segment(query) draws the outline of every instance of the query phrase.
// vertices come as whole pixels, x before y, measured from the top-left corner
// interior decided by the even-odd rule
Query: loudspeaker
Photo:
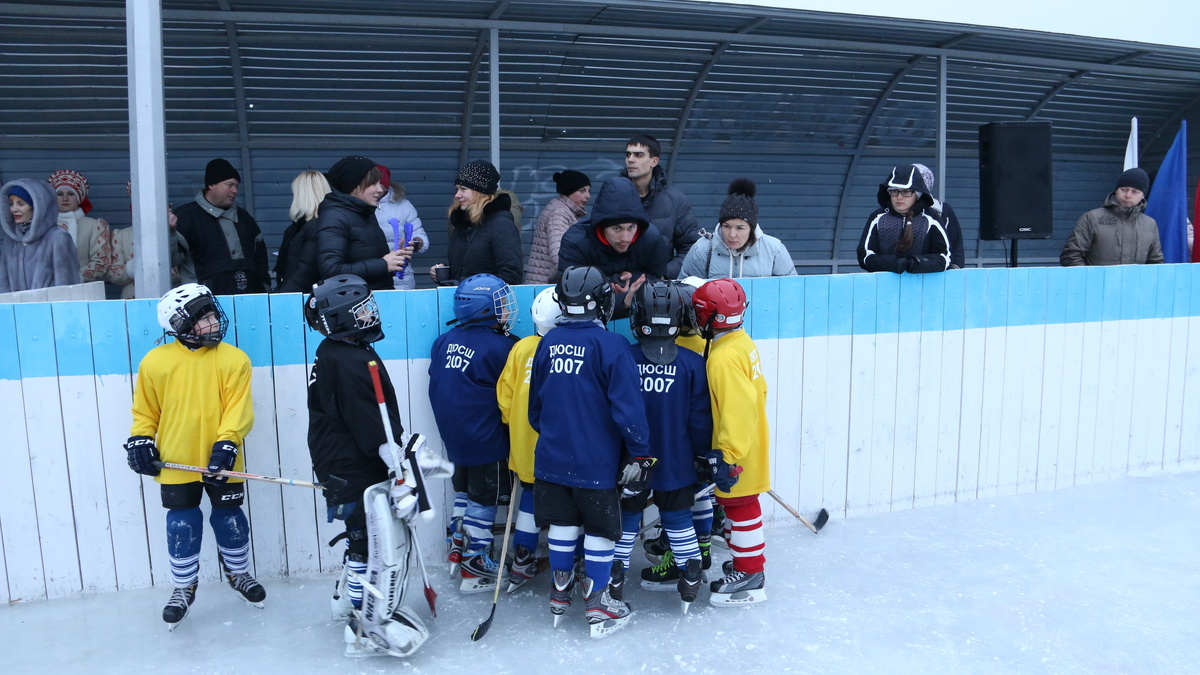
[[[1052,234],[1052,189],[1051,122],[993,122],[979,128],[980,156],[980,238],[984,240],[1028,239],[1049,238]]]

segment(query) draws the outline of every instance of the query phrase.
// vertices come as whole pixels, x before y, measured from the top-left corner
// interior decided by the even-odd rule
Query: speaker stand
[[[1014,268],[1018,267],[1018,245],[1019,239],[1010,239],[1012,246],[1011,246],[1009,267]]]

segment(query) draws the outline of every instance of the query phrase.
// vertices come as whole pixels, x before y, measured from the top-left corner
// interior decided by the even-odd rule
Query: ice
[[[414,657],[353,660],[342,656],[342,628],[327,618],[333,578],[263,580],[268,593],[265,610],[250,607],[224,583],[202,583],[190,615],[173,634],[159,618],[170,589],[144,589],[0,607],[0,671],[9,674],[46,672],[289,673],[574,673],[1189,673],[1200,672],[1200,521],[1200,472],[1131,478],[1052,492],[995,498],[842,520],[836,517],[817,536],[792,521],[776,521],[768,531],[767,603],[751,607],[719,610],[708,605],[705,587],[688,615],[681,614],[675,594],[647,592],[632,584],[625,593],[635,610],[630,625],[603,640],[590,640],[579,597],[560,627],[554,630],[547,604],[549,574],[543,574],[513,595],[502,594],[493,625],[481,642],[470,642],[471,631],[488,616],[492,595],[459,596],[440,565],[432,565],[440,618],[429,620],[416,570],[408,597],[430,626],[431,638]],[[645,563],[636,551],[633,578]],[[715,548],[716,566],[729,553]]]

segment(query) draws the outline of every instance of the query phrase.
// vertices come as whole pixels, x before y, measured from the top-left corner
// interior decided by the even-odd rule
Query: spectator
[[[590,219],[580,220],[563,235],[558,265],[560,272],[571,266],[597,268],[608,277],[617,293],[614,318],[627,318],[632,294],[647,280],[662,278],[666,273],[670,257],[670,245],[657,228],[651,224],[633,182],[628,178],[612,177],[601,186]]]
[[[84,282],[105,280],[113,255],[112,231],[106,221],[86,216],[93,208],[88,198],[89,184],[86,178],[77,171],[65,169],[51,173],[49,183],[56,192],[59,225],[66,229],[77,249],[81,277]]]
[[[183,204],[177,212],[178,231],[186,240],[194,262],[199,283],[207,287],[216,295],[229,295],[266,292],[270,287],[266,247],[259,226],[249,212],[235,204],[241,179],[240,173],[226,160],[218,158],[210,161],[206,166],[203,189],[197,193],[193,201]]]
[[[951,269],[961,269],[965,267],[965,258],[961,227],[958,219],[952,207],[947,203],[942,202],[931,194],[935,186],[935,180],[933,172],[926,166],[918,163],[914,165],[921,174],[933,200],[930,210],[936,212],[935,216],[940,215],[944,223],[950,243]]]
[[[361,277],[372,290],[389,290],[393,288],[392,275],[405,265],[411,254],[411,247],[391,251],[375,217],[375,209],[386,190],[382,183],[383,175],[376,162],[366,157],[348,156],[335,163],[326,174],[332,191],[322,200],[316,222],[317,266],[320,280],[347,274]]]
[[[134,237],[134,227],[112,229],[113,254],[107,280],[121,289],[121,299],[131,299],[136,297],[135,279],[136,267],[129,264],[133,259],[135,250]],[[167,218],[169,228],[168,249],[172,289],[187,283],[196,283],[195,268],[186,242],[177,230],[177,218],[169,205]],[[127,196],[131,196],[131,182],[127,181],[126,188]]]
[[[29,179],[18,179],[0,187],[0,195],[6,207],[0,215],[0,227],[3,231],[3,239],[0,243],[0,293],[30,290],[62,285],[78,284],[81,280],[76,247],[67,231],[57,225],[57,210],[54,193],[49,184]]]
[[[314,284],[319,281],[316,260],[316,220],[320,204],[331,189],[326,177],[318,171],[307,170],[298,174],[291,184],[293,198],[289,211],[292,222],[284,233],[275,267],[276,281],[280,292],[309,292]]]
[[[380,169],[384,173],[383,184],[388,187],[387,193],[380,200],[376,213],[376,218],[384,234],[390,249],[405,248],[397,245],[396,239],[398,234],[403,240],[406,224],[412,223],[412,237],[408,244],[412,249],[412,255],[428,250],[428,236],[414,206],[405,197],[405,187],[398,182],[392,182],[390,172],[381,165]],[[410,262],[400,274],[393,277],[393,287],[397,289],[410,290],[416,287],[415,272]],[[398,227],[394,229],[390,222],[391,218],[398,222]]]
[[[660,145],[654,137],[642,134],[631,137],[626,145],[625,156],[626,168],[620,173],[633,181],[650,220],[673,247],[673,255],[666,268],[667,278],[676,278],[689,250],[699,237],[699,226],[692,212],[692,206],[687,196],[677,189],[667,185],[665,172],[660,165]]]
[[[1157,223],[1154,219],[1144,214],[1149,183],[1148,175],[1141,168],[1132,168],[1121,174],[1113,192],[1109,194],[1102,207],[1087,212],[1079,218],[1060,255],[1060,261],[1063,266],[1137,264],[1158,264],[1164,262]]]
[[[455,183],[457,190],[450,211],[448,264],[439,263],[431,268],[430,273],[435,282],[444,285],[457,285],[458,281],[477,274],[493,274],[512,286],[522,281],[522,248],[519,231],[512,213],[512,201],[508,194],[499,194],[499,172],[490,162],[476,159],[461,168]],[[449,278],[439,280],[437,270],[447,267]]]
[[[578,219],[586,213],[585,208],[590,198],[590,180],[587,175],[572,169],[552,174],[558,193],[544,208],[535,224],[529,261],[526,267],[525,284],[545,284],[557,279],[559,250],[562,236]]]
[[[860,266],[869,272],[922,273],[946,271],[950,264],[949,239],[945,230],[944,221],[930,209],[934,202],[918,169],[912,165],[894,167],[888,180],[880,184],[876,198],[881,208],[873,212],[868,219],[858,246],[858,258]]]
[[[795,268],[791,255],[780,240],[764,233],[758,223],[758,209],[755,201],[756,185],[748,179],[740,178],[730,183],[727,198],[720,208],[717,237],[706,233],[689,249],[678,278],[693,276],[707,279],[796,275]]]

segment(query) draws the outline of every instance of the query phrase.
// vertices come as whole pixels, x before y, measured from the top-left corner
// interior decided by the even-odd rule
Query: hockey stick
[[[827,510],[822,508],[814,522],[811,523],[801,515],[792,507],[788,504],[776,493],[772,490],[768,490],[768,494],[780,505],[810,530],[814,533],[819,532],[827,522],[829,518],[829,514]]]
[[[517,490],[521,482],[514,480],[513,488],[511,493],[507,519],[501,553],[499,561],[500,567],[497,572],[496,585],[492,607],[488,618],[476,627],[471,636],[472,641],[478,641],[488,632],[494,618],[500,594],[501,578],[504,568],[509,542],[509,537],[514,518],[514,511],[517,500]]]
[[[418,562],[421,571],[425,597],[433,618],[437,618],[436,604],[437,596],[436,592],[430,584],[419,542],[419,537],[413,532],[412,539]]]
[[[694,496],[694,501],[704,498],[712,494],[715,490],[716,486],[710,483],[696,492]],[[637,536],[639,538],[644,538],[647,532],[660,524],[662,518],[656,518],[640,529]]]
[[[169,462],[154,461],[156,467],[211,475],[216,475],[262,481],[266,482],[325,490],[331,490],[336,491],[344,488],[347,484],[346,480],[332,475],[324,482],[314,482],[253,474],[226,470],[222,470],[214,473],[203,467],[194,466]]]

